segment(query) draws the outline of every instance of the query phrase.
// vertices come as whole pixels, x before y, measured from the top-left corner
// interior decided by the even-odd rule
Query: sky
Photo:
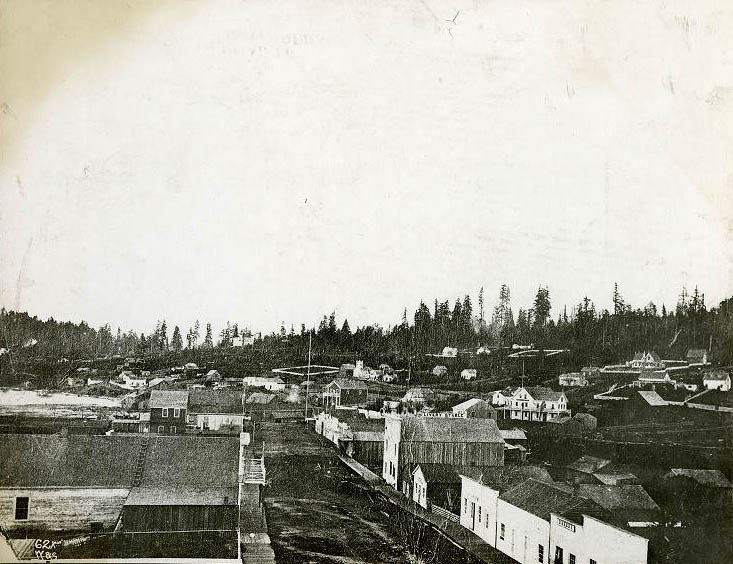
[[[539,285],[549,286],[553,315],[589,296],[599,308],[610,307],[614,281],[632,306],[675,304],[682,286],[699,286],[710,306],[733,294],[733,9],[727,0],[676,2],[354,0],[266,1],[0,0],[0,306],[46,317],[148,332],[160,318],[185,330],[198,318],[220,328],[227,320],[262,331],[314,323],[332,310],[352,325],[399,323],[405,306],[410,316],[421,302],[477,295],[483,285],[487,310],[494,306],[502,282],[511,286],[513,311],[529,307]]]

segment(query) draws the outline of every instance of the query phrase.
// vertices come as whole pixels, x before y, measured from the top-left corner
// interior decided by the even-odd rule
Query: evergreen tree
[[[539,286],[534,302],[534,326],[540,328],[544,327],[549,317],[551,306],[549,294],[549,290],[545,287]]]
[[[202,347],[205,349],[213,349],[213,341],[211,324],[208,321],[206,324],[206,332]],[[197,323],[198,325],[198,320]]]
[[[179,327],[175,325],[171,341],[171,349],[176,352],[180,352],[182,350],[183,346],[182,338]]]

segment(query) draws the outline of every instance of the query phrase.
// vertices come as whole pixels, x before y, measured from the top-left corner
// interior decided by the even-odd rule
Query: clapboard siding
[[[129,491],[125,488],[62,488],[16,489],[0,489],[0,526],[7,531],[21,530],[78,531],[89,531],[92,523],[101,523],[104,530],[113,529],[117,521]],[[15,497],[29,496],[29,520],[15,521]]]
[[[400,473],[409,472],[410,466],[416,463],[443,463],[458,466],[502,466],[504,461],[504,452],[503,443],[477,443],[455,442],[427,442],[407,441],[403,440],[399,446],[399,459]]]
[[[238,506],[133,506],[129,505],[124,508],[122,526],[125,531],[182,531],[205,530],[236,530],[237,522]]]

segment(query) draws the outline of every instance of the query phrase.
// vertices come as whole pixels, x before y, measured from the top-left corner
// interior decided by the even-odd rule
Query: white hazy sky
[[[599,307],[608,307],[614,280],[632,305],[674,303],[681,287],[699,285],[710,305],[733,293],[733,13],[729,2],[665,2],[394,0],[329,1],[101,2],[0,0],[0,124],[3,134],[0,167],[0,304],[33,314],[148,331],[159,318],[186,329],[194,319],[211,320],[216,331],[227,319],[261,330],[313,322],[332,310],[352,324],[399,322],[404,306],[412,314],[420,300],[451,299],[485,288],[487,308],[492,308],[502,281],[512,288],[514,310],[529,304],[539,284],[549,285],[554,312],[589,295]]]

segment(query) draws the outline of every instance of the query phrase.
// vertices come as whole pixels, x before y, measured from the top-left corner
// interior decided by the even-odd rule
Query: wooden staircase
[[[249,458],[245,460],[245,465],[243,478],[243,482],[249,484],[256,484],[265,485],[266,475],[264,460],[264,456],[260,458]]]
[[[140,451],[138,457],[134,475],[133,478],[132,487],[139,487],[141,483],[149,442],[150,437],[148,435],[144,436]]]

